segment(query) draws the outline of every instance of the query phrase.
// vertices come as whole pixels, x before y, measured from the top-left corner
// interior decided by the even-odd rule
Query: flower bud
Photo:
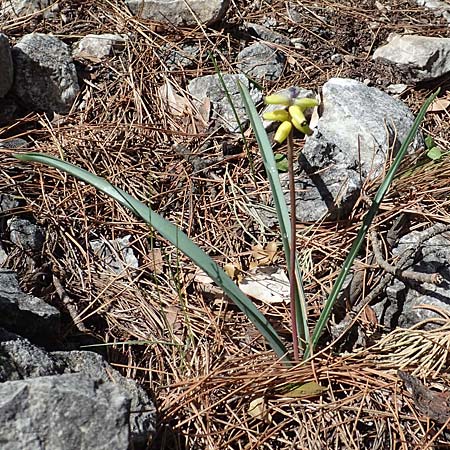
[[[304,126],[306,123],[306,119],[303,113],[303,112],[299,106],[294,105],[289,107],[289,114],[291,115],[292,119],[296,121],[300,126]],[[297,125],[293,124],[295,125],[297,129]]]
[[[273,111],[264,113],[263,115],[263,119],[265,120],[278,121],[282,122],[290,120],[289,119],[289,113],[285,110],[280,109]]]
[[[291,119],[291,121],[295,128],[306,135],[311,135],[312,133],[312,131],[305,120],[303,123],[299,123],[293,116]]]
[[[280,124],[275,134],[274,140],[280,144],[284,142],[290,133],[292,129],[292,125],[290,121],[285,121]]]
[[[267,96],[264,99],[264,103],[267,104],[271,104],[287,106],[290,105],[291,101],[290,98],[283,95],[278,94],[275,94]]]
[[[318,106],[319,102],[315,99],[309,98],[298,98],[294,100],[294,105],[296,105],[300,107],[302,111],[303,111],[308,108]]]

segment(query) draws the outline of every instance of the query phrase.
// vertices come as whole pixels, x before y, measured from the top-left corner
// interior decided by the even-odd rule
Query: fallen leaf
[[[290,384],[288,390],[280,394],[284,397],[292,398],[296,398],[313,397],[319,395],[323,392],[327,390],[327,388],[322,386],[315,381],[311,381],[300,385],[298,384]]]
[[[422,414],[440,424],[446,423],[450,418],[450,394],[448,391],[440,392],[436,392],[432,391],[423,385],[419,379],[412,375],[399,370],[397,373],[404,383],[406,388],[411,394],[415,405],[420,412]]]
[[[280,303],[289,301],[289,293],[290,291],[288,278],[284,271],[280,268],[271,266],[256,269],[254,273],[245,277],[239,284],[240,289],[247,295],[268,304]]]
[[[147,259],[149,268],[156,274],[161,274],[163,271],[163,265],[164,261],[163,260],[161,250],[160,248],[153,248],[149,253],[146,258]]]
[[[450,104],[450,101],[444,98],[436,98],[431,104],[428,109],[427,112],[439,112],[447,110]]]
[[[272,423],[272,417],[268,410],[264,397],[259,397],[253,400],[252,400],[249,406],[248,412],[252,418],[258,419],[267,423]]]
[[[164,84],[159,88],[159,94],[164,106],[171,115],[177,116],[181,116],[191,109],[190,102],[184,97],[177,94],[172,84],[167,79]]]

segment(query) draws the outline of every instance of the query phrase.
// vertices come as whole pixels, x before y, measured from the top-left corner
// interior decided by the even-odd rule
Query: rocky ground
[[[129,0],[35,1],[6,0],[0,4],[0,263],[0,423],[0,440],[11,449],[104,449],[151,448],[201,449],[448,448],[448,386],[450,247],[448,130],[450,54],[450,5],[441,1],[230,1],[154,2]],[[426,98],[440,88],[382,205],[320,343],[319,351],[312,360],[289,369],[281,364],[245,316],[184,256],[122,206],[68,175],[48,167],[18,162],[13,153],[31,151],[54,155],[108,179],[175,223],[233,276],[290,347],[290,323],[284,257],[279,248],[280,235],[263,164],[236,85],[238,79],[248,88],[259,111],[264,111],[263,96],[288,89],[292,95],[319,99],[320,107],[306,111],[313,135],[295,134],[297,203],[297,239],[312,330],[378,187]],[[281,161],[286,153],[284,145],[273,144]],[[273,140],[274,125],[265,123]],[[288,181],[280,166],[282,185]]]

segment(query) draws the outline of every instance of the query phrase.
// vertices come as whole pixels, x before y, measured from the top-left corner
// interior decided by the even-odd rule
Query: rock
[[[36,450],[45,448],[55,450],[89,450],[94,448],[98,450],[129,450],[129,420],[130,401],[119,388],[111,383],[102,383],[83,374],[65,374],[67,375],[41,377],[0,383],[0,441],[3,447],[9,450]]]
[[[409,328],[426,319],[440,317],[436,312],[422,308],[416,308],[420,305],[428,305],[450,312],[450,232],[441,233],[422,242],[425,231],[423,232],[414,231],[402,237],[394,251],[394,255],[402,255],[410,249],[414,250],[415,258],[414,262],[408,269],[416,272],[441,274],[444,279],[442,284],[420,283],[407,280],[405,282],[395,279],[386,291],[386,299],[372,307],[375,312],[380,323],[390,329],[397,327]]]
[[[118,408],[108,414],[117,414],[117,418],[122,422],[125,418],[126,423],[125,428],[130,427],[132,440],[135,447],[143,445],[155,430],[155,408],[151,400],[145,392],[135,381],[127,379],[122,376],[108,364],[104,360],[100,355],[91,352],[77,351],[66,352],[62,351],[47,352],[35,346],[25,339],[0,329],[0,382],[33,379],[37,380],[53,378],[55,384],[60,379],[75,374],[80,374],[85,381],[92,380],[97,386],[110,386],[116,389],[114,397],[125,398],[127,402],[127,407],[125,411]],[[61,420],[60,427],[65,430],[70,429],[71,424]],[[83,420],[90,420],[86,415],[90,411],[84,411],[80,409],[79,413]],[[45,399],[35,399],[41,402],[40,407],[44,407]],[[2,410],[0,406],[0,423],[3,423]],[[98,422],[102,421],[101,417],[93,417]],[[23,418],[22,414],[16,421],[20,422]],[[28,426],[25,431],[31,432]]]
[[[135,269],[139,267],[139,263],[130,245],[131,237],[132,236],[128,235],[121,238],[110,240],[95,240],[90,242],[90,245],[99,261],[105,268],[108,268],[115,273],[119,274],[128,269]]]
[[[13,88],[15,94],[28,108],[39,111],[52,112],[63,114],[68,113],[79,91],[76,72],[68,46],[54,36],[37,33],[33,33],[24,36],[13,48],[13,56],[15,67],[15,78]]]
[[[408,89],[408,85],[404,84],[392,84],[386,87],[386,92],[388,92],[390,94],[396,95],[400,95]]]
[[[239,123],[236,118],[221,83],[218,74],[195,78],[188,83],[188,90],[193,97],[200,103],[208,98],[211,102],[213,112],[212,119],[218,121],[227,129],[231,132],[239,132]],[[227,74],[223,74],[222,77],[237,113],[242,127],[245,127],[248,121],[243,102],[238,89],[237,82],[238,80],[249,89],[251,97],[255,103],[259,102],[262,98],[260,91],[252,85],[244,75]]]
[[[281,45],[290,46],[292,41],[286,36],[278,32],[272,30],[264,26],[254,23],[248,22],[244,24],[247,30],[251,31],[253,35],[261,39],[262,40],[270,42]]]
[[[0,142],[0,148],[5,148],[16,149],[20,148],[21,149],[27,148],[28,144],[29,143],[25,140],[21,138],[13,138],[11,139],[1,139]]]
[[[228,7],[228,0],[211,0],[206,2],[203,0],[191,0],[188,5],[184,0],[124,0],[132,13],[144,19],[170,24],[172,26],[197,26],[199,22],[206,25],[210,25],[215,22],[219,21],[225,13]]]
[[[0,18],[10,18],[19,17],[31,14],[36,13],[48,7],[50,3],[50,0],[4,0],[0,6]]]
[[[0,72],[0,98],[4,97],[8,93],[12,86],[13,82],[13,64],[10,46],[9,41],[6,35],[0,33],[0,66],[2,69]]]
[[[13,196],[6,194],[4,194],[0,193],[0,212],[2,213],[6,213],[11,211],[19,206],[19,201]],[[0,147],[2,147],[1,143],[0,142]]]
[[[331,62],[332,62],[337,65],[341,64],[342,62],[342,55],[338,53],[334,54],[330,57]]]
[[[84,58],[91,58],[100,59],[111,56],[114,50],[121,50],[124,48],[126,41],[126,36],[115,34],[102,34],[100,35],[88,34],[79,41],[75,47],[73,53],[73,57]]]
[[[59,333],[60,321],[60,314],[57,309],[49,305],[39,298],[26,294],[20,289],[16,274],[12,270],[0,269],[0,326],[6,329],[20,334],[37,342],[45,342]]]
[[[373,59],[385,61],[396,65],[405,70],[411,81],[424,81],[433,79],[444,75],[450,71],[450,38],[443,38],[412,35],[406,35],[402,36],[394,33],[390,37],[388,44],[378,48],[374,53]]]
[[[329,80],[323,87],[322,115],[312,136],[307,139],[300,157],[300,172],[298,176],[296,214],[299,221],[315,221],[327,216],[334,218],[343,216],[349,211],[360,194],[361,184],[380,175],[392,147],[397,151],[407,135],[414,121],[414,115],[401,101],[394,99],[376,88],[369,87],[355,80],[334,78]],[[423,138],[418,134],[411,147],[411,151],[419,148],[423,143]]]
[[[261,79],[276,80],[280,77],[283,71],[285,63],[285,57],[279,52],[264,43],[255,43],[243,49],[237,56],[237,66],[243,73],[251,78]]]
[[[170,70],[175,70],[181,68],[179,67],[186,68],[194,67],[197,62],[196,59],[199,56],[200,52],[198,45],[192,44],[181,44],[174,49],[172,45],[163,47],[162,51],[165,63]]]
[[[22,219],[15,217],[13,217],[6,222],[9,230],[10,240],[19,247],[24,250],[36,252],[40,251],[45,241],[45,233],[43,228],[35,224],[26,219]]]
[[[450,5],[444,1],[436,0],[416,0],[416,2],[419,6],[423,6],[433,11],[436,16],[442,16],[450,24]]]

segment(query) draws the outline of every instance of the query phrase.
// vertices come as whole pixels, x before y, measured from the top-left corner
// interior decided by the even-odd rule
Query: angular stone
[[[20,289],[16,274],[12,270],[0,269],[0,326],[34,340],[38,342],[45,342],[59,334],[60,320],[60,314],[57,309],[36,297],[26,294]]]
[[[31,14],[36,13],[48,7],[51,2],[48,0],[3,0],[0,5],[0,18],[4,17],[7,18],[19,17]]]
[[[10,450],[37,450],[45,448],[55,450],[129,450],[129,421],[130,401],[117,386],[97,380],[83,374],[68,374],[64,375],[40,377],[17,381],[0,382],[0,440],[3,448]]]
[[[0,66],[2,69],[0,72],[0,98],[4,97],[8,93],[12,86],[13,82],[13,74],[14,76],[13,64],[10,46],[9,41],[6,35],[0,33]]]
[[[262,40],[274,43],[276,44],[288,46],[292,44],[290,39],[282,34],[264,26],[254,23],[248,22],[244,24],[248,30],[253,32],[254,35]]]
[[[215,74],[196,78],[189,82],[188,86],[188,90],[193,97],[200,103],[207,98],[211,101],[213,112],[212,119],[218,121],[227,129],[231,132],[239,132],[239,123],[236,118],[232,107],[224,90],[220,81],[219,75]],[[233,104],[242,127],[245,127],[248,121],[243,102],[236,82],[239,81],[249,89],[251,97],[255,103],[259,102],[262,98],[260,91],[252,85],[244,75],[227,74],[223,74],[222,77]]]
[[[225,13],[228,7],[228,0],[211,0],[206,2],[203,0],[191,0],[188,2],[184,0],[125,0],[128,7],[133,14],[146,19],[169,24],[173,26],[197,26],[199,22],[203,24],[209,25],[221,19]]]
[[[413,81],[424,81],[434,79],[450,72],[450,38],[443,38],[412,35],[402,35],[394,34],[390,36],[389,43],[374,51],[373,60],[382,60],[398,66],[404,69],[409,77]]]
[[[280,77],[283,71],[285,63],[285,57],[279,52],[266,44],[257,42],[243,49],[237,56],[238,66],[239,70],[251,78],[261,79],[276,80]]]
[[[124,48],[126,40],[126,37],[116,34],[99,34],[101,35],[88,34],[79,41],[75,47],[73,54],[74,57],[103,59],[112,55],[114,50],[120,50]]]
[[[312,136],[307,138],[304,148],[300,156],[300,172],[297,179],[297,195],[296,214],[299,221],[315,221],[327,216],[331,218],[344,217],[351,208],[358,197],[363,183],[380,175],[392,148],[397,151],[409,132],[414,120],[414,116],[404,103],[391,97],[378,89],[369,87],[355,80],[334,78],[328,81],[323,87],[322,115]],[[409,149],[414,150],[424,144],[420,132]]]
[[[419,6],[423,6],[431,10],[437,16],[442,16],[450,25],[450,4],[440,0],[416,0],[416,2]]]
[[[29,108],[35,110],[63,114],[68,113],[79,91],[77,75],[69,47],[56,37],[39,33],[33,33],[24,36],[13,48],[13,56],[15,67],[15,77],[13,89],[18,98]]]
[[[26,219],[22,219],[14,217],[9,219],[7,223],[10,235],[10,240],[19,247],[24,250],[32,251],[36,252],[41,250],[45,240],[45,233],[43,228],[33,223]]]
[[[421,243],[425,232],[414,231],[402,237],[394,251],[394,255],[401,256],[413,249],[414,263],[407,269],[422,273],[438,273],[445,279],[441,284],[422,283],[405,280],[405,282],[395,279],[386,291],[386,299],[373,306],[375,312],[380,323],[390,329],[398,327],[409,328],[427,319],[441,317],[437,312],[418,306],[427,305],[450,312],[450,232],[439,234]]]

